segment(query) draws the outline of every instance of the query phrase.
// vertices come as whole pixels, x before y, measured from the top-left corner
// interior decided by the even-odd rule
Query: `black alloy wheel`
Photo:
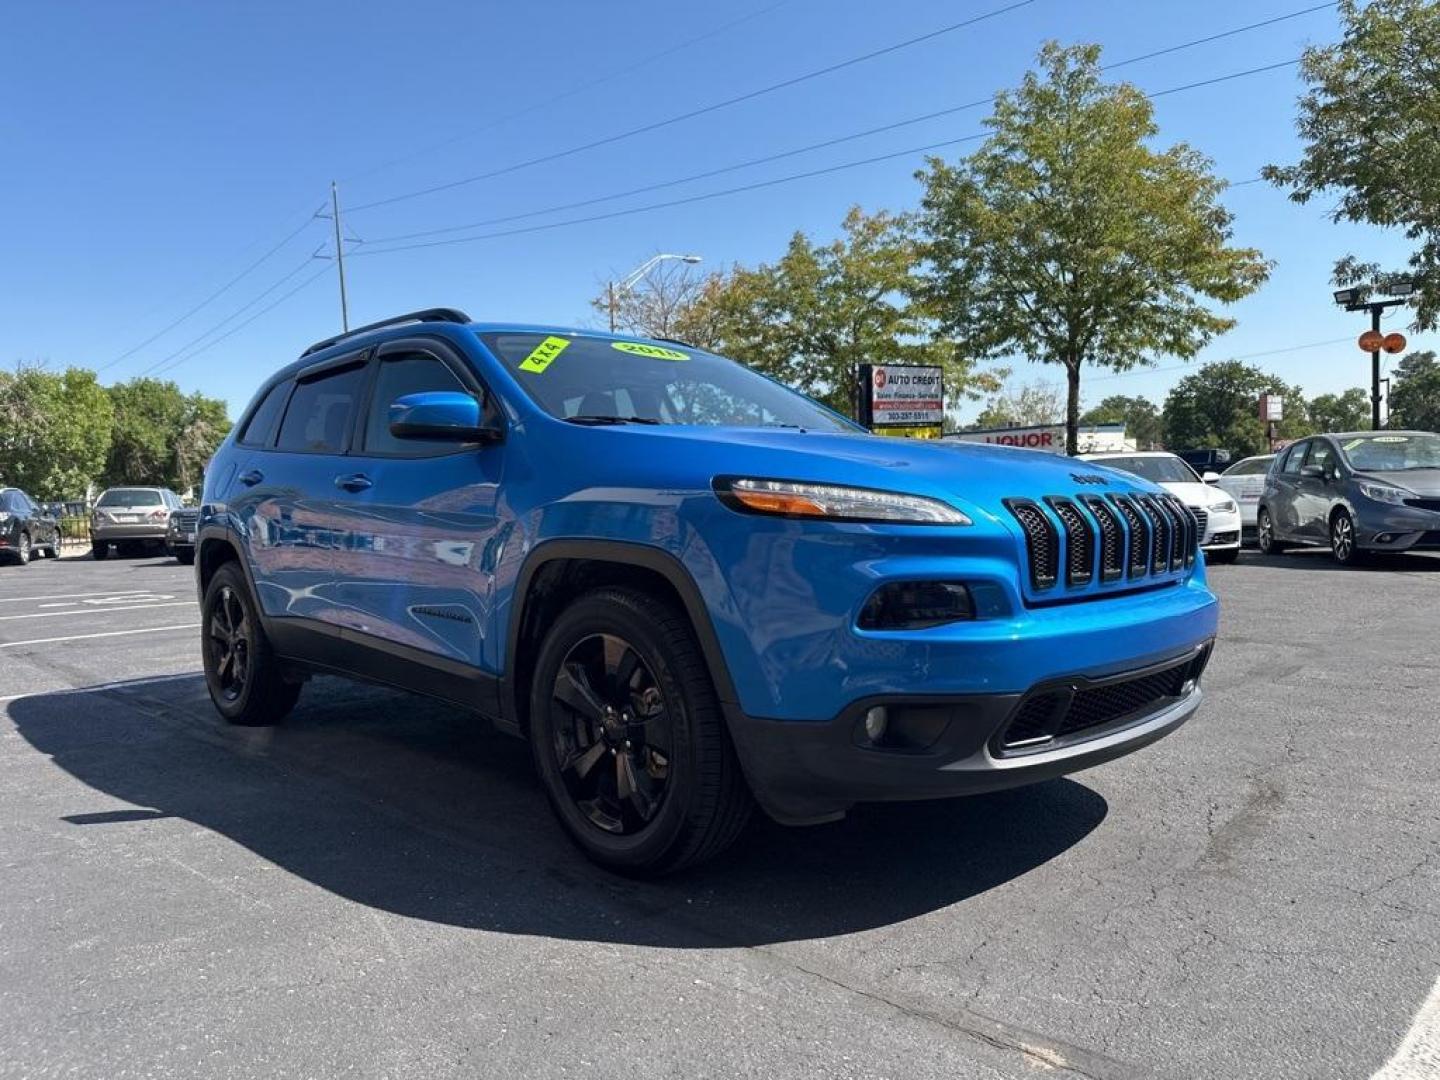
[[[278,723],[294,707],[300,691],[300,683],[288,681],[270,647],[243,574],[236,563],[222,564],[206,587],[202,608],[201,646],[205,680],[213,704],[225,719],[237,725],[262,726]]]
[[[653,822],[667,794],[674,743],[665,697],[652,671],[629,642],[613,634],[597,632],[572,645],[555,676],[551,696],[552,750],[569,796],[585,818],[601,830],[616,835],[634,835]]]
[[[246,620],[246,612],[235,590],[228,584],[219,589],[214,605],[207,614],[205,644],[208,651],[207,669],[213,670],[218,693],[227,702],[237,701],[245,691],[249,672],[249,627]]]

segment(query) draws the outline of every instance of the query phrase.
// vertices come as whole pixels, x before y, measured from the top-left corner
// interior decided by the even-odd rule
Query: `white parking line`
[[[1419,1009],[1408,1033],[1391,1059],[1370,1080],[1431,1080],[1440,1075],[1440,979],[1437,979],[1428,997]]]
[[[95,607],[79,609],[69,609],[62,611],[51,611],[12,615],[0,616],[0,621],[8,621],[46,617],[51,617],[101,614],[110,611],[129,611],[182,606],[193,606],[198,602],[193,600],[149,604],[128,604],[121,607]]]
[[[189,630],[198,629],[201,624],[178,624],[166,626],[153,627],[57,637],[0,643],[0,649],[83,640],[178,630]]]
[[[12,597],[0,598],[0,603],[13,602],[24,602],[50,600],[58,600],[93,597],[97,594],[93,590],[87,593],[73,594],[58,594],[38,596]],[[147,595],[150,590],[124,590],[102,594],[113,597],[118,597],[138,595]]]

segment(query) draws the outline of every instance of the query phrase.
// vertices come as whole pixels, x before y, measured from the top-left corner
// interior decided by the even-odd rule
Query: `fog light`
[[[1395,534],[1387,533],[1383,533],[1375,536],[1375,542],[1380,543],[1391,543],[1395,538]]]
[[[876,590],[867,600],[859,616],[858,626],[866,630],[895,630],[922,629],[974,618],[974,605],[969,589],[963,583],[935,581],[890,582]]]
[[[887,731],[888,723],[888,715],[885,706],[876,706],[867,710],[864,719],[864,728],[866,736],[872,743],[879,743],[883,741]]]

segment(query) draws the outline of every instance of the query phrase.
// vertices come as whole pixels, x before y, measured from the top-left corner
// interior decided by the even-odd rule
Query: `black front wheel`
[[[738,837],[753,805],[729,739],[711,681],[687,618],[671,604],[640,591],[609,587],[584,595],[555,621],[540,648],[531,691],[530,734],[533,757],[555,812],[569,835],[593,861],[618,872],[640,875],[666,874],[712,857]]]
[[[278,723],[293,707],[298,697],[300,684],[287,682],[270,647],[241,570],[232,562],[219,567],[206,589],[202,610],[202,656],[206,682],[213,704],[225,719],[237,725],[262,726]]]
[[[1332,517],[1330,525],[1330,541],[1332,554],[1336,562],[1343,566],[1355,566],[1362,562],[1365,554],[1358,546],[1358,539],[1353,519],[1346,510],[1340,510]]]

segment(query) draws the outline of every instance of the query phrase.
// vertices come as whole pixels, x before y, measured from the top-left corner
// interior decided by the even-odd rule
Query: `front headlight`
[[[1362,481],[1358,485],[1359,489],[1364,496],[1375,501],[1397,505],[1403,505],[1406,499],[1415,497],[1413,492],[1383,484]]]
[[[1227,499],[1222,501],[1212,503],[1210,507],[1211,512],[1223,514],[1233,513],[1237,511],[1237,504],[1232,500]]]
[[[715,491],[726,505],[738,511],[783,517],[856,522],[881,522],[911,524],[970,525],[972,520],[959,510],[941,501],[920,496],[863,488],[782,480],[742,478],[728,478],[715,480]]]

